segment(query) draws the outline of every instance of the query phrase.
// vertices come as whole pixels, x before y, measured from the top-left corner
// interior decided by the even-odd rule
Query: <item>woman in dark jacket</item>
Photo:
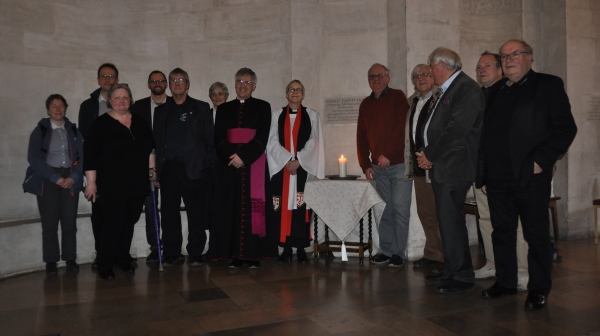
[[[83,184],[83,137],[74,124],[65,116],[68,105],[64,97],[58,94],[51,94],[46,101],[46,107],[49,117],[41,120],[30,136],[28,151],[28,161],[30,166],[24,186],[24,191],[37,195],[37,201],[41,219],[42,233],[43,260],[46,264],[46,273],[51,274],[57,274],[57,263],[61,258],[66,261],[66,271],[79,271],[79,267],[76,262],[76,235],[77,229],[76,222],[79,194]],[[57,230],[59,221],[61,225],[62,241],[62,256],[59,247]]]
[[[98,117],[91,126],[86,136],[84,147],[86,161],[84,166],[87,182],[85,190],[85,197],[94,202],[99,210],[100,226],[97,239],[98,247],[98,275],[104,280],[114,280],[113,265],[117,265],[125,272],[134,272],[130,262],[131,258],[129,253],[134,231],[134,226],[140,218],[145,197],[149,194],[149,171],[155,180],[154,165],[154,142],[151,129],[147,123],[140,115],[130,113],[129,108],[132,100],[130,88],[126,84],[114,84],[107,94],[107,105],[112,110]]]

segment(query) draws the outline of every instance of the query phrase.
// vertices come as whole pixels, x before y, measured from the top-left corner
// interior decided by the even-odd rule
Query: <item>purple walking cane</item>
[[[154,221],[156,236],[158,256],[159,266],[159,270],[160,272],[164,271],[163,265],[161,248],[160,229],[160,225],[159,221],[158,210],[156,200],[156,189],[153,181],[150,181],[151,194],[152,198],[153,206],[154,217]]]

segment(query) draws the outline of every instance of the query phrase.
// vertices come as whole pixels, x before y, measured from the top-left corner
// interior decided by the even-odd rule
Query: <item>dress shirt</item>
[[[50,122],[52,130],[52,139],[48,152],[48,156],[46,160],[47,164],[52,167],[57,168],[67,168],[71,166],[71,162],[69,154],[69,145],[67,132],[64,126],[64,121],[62,126],[56,126],[53,122]]]
[[[422,98],[418,95],[418,101],[415,109],[415,113],[413,117],[412,134],[413,138],[413,142],[417,143],[416,142],[416,139],[417,125],[420,114],[426,102],[430,99],[433,94],[433,90],[431,90],[426,96]]]

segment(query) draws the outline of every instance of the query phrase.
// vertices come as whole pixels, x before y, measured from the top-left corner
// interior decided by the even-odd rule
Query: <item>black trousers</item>
[[[528,289],[548,296],[552,286],[551,277],[552,259],[549,229],[549,221],[548,204],[551,193],[551,176],[548,171],[533,175],[528,188],[520,188],[515,181],[497,180],[488,180],[487,191],[493,229],[492,238],[495,260],[497,281],[504,286],[510,288],[517,288],[517,274],[518,270],[516,252],[516,233],[519,216],[521,220],[524,237],[529,246],[528,255],[529,278]]]
[[[61,260],[77,260],[76,245],[76,237],[77,229],[76,222],[79,196],[79,192],[72,193],[71,189],[64,189],[56,184],[44,179],[43,184],[43,196],[37,196],[38,207],[41,219],[42,231],[42,239],[43,261],[47,263],[50,262],[57,262]],[[59,172],[63,178],[68,177],[69,173],[69,169],[56,168],[55,171]],[[59,221],[61,226],[61,249],[59,249],[58,230]]]
[[[155,250],[157,247],[156,231],[154,217],[153,198],[151,192],[144,200],[144,207],[146,227],[145,226],[146,232],[146,238],[151,250]],[[156,196],[155,199],[157,207],[159,206],[158,199],[158,190],[154,192]]]
[[[168,256],[175,256],[181,254],[181,248],[183,240],[180,210],[180,205],[182,198],[186,208],[188,223],[188,242],[186,249],[190,256],[201,256],[206,244],[207,238],[205,230],[206,226],[206,217],[204,213],[207,196],[206,188],[208,188],[209,180],[208,170],[197,179],[189,179],[186,173],[184,164],[172,161],[167,161],[162,170],[160,178],[161,190],[162,233],[164,250],[164,254]]]
[[[134,232],[134,226],[140,218],[144,199],[143,195],[142,197],[135,197],[124,200],[116,200],[99,197],[96,202],[99,211],[100,223],[98,230],[98,238],[96,244],[98,248],[97,252],[98,272],[105,273],[110,271],[115,264],[126,266],[130,263],[130,249]]]
[[[462,212],[467,192],[472,185],[472,181],[457,182],[451,183],[437,183],[433,176],[433,170],[429,175],[431,179],[435,198],[439,226],[445,261],[445,267],[444,274],[456,280],[470,283],[474,283],[474,273],[469,246],[468,232],[466,226],[466,222]]]

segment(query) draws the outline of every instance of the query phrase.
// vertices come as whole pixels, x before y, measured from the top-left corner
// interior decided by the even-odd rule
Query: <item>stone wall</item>
[[[600,81],[598,63],[599,1],[551,0],[317,0],[135,1],[110,0],[101,4],[91,0],[0,0],[0,74],[5,80],[0,83],[0,186],[0,221],[38,217],[35,197],[22,193],[21,184],[25,173],[28,136],[39,119],[45,117],[44,100],[51,93],[62,93],[71,105],[66,115],[76,122],[79,104],[96,88],[96,68],[103,62],[114,62],[120,70],[120,82],[130,83],[135,99],[147,97],[146,77],[154,68],[166,72],[178,66],[190,72],[190,96],[206,100],[209,85],[216,80],[227,83],[234,98],[233,75],[242,66],[252,67],[258,75],[258,84],[254,95],[271,103],[273,108],[285,105],[284,87],[293,78],[302,80],[307,90],[304,104],[323,112],[324,99],[334,97],[366,97],[370,92],[366,76],[367,69],[374,62],[386,63],[391,70],[391,86],[413,93],[409,75],[414,65],[425,62],[430,52],[438,46],[450,47],[461,55],[465,72],[472,77],[479,54],[485,50],[495,51],[508,38],[526,38],[536,50],[534,69],[558,75],[565,80],[580,132],[567,157],[560,162],[555,184],[559,201],[562,238],[588,237],[591,224],[591,198],[599,197],[598,174],[598,95],[592,91]],[[324,128],[326,147],[326,174],[337,174],[336,158],[343,154],[349,158],[348,174],[362,174],[356,158],[355,124],[326,124]],[[417,258],[423,245],[423,237],[413,204],[410,255]],[[89,204],[82,199],[79,212],[89,212]]]

